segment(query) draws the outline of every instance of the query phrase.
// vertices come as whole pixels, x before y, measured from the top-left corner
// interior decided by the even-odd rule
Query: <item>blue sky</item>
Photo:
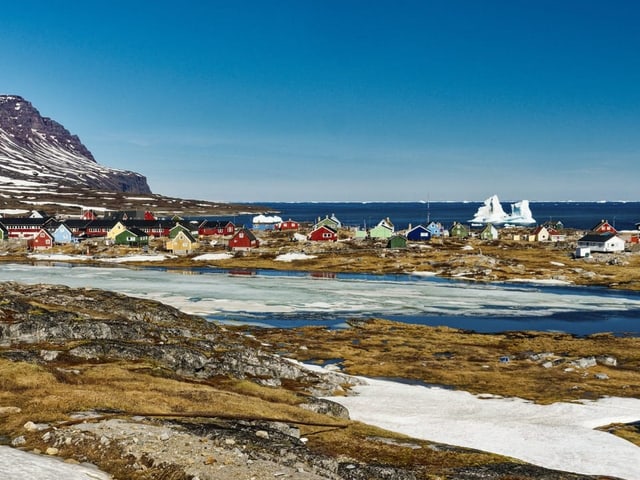
[[[124,1],[22,0],[4,5],[0,21],[1,64],[0,93],[20,95],[78,136],[101,164],[144,173],[154,193],[180,197],[230,201],[346,201],[481,200],[495,193],[505,200],[640,200],[640,2],[575,0],[309,1]]]

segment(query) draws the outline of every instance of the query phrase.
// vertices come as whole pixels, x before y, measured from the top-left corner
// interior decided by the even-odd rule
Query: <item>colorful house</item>
[[[432,237],[441,237],[445,235],[445,229],[441,223],[432,221],[426,227],[426,228],[430,233]]]
[[[234,235],[236,231],[236,227],[234,223],[230,221],[218,221],[204,220],[198,227],[198,235],[207,236],[230,236]]]
[[[337,231],[329,226],[321,225],[310,232],[307,238],[311,241],[337,241]]]
[[[326,226],[336,231],[337,232],[342,226],[342,224],[332,212],[331,217],[327,216],[323,219],[318,218],[317,222],[313,227],[314,230],[322,226]]]
[[[9,236],[9,232],[8,231],[4,225],[0,224],[0,241],[7,240],[8,240]]]
[[[419,225],[410,228],[406,234],[406,239],[410,241],[427,241],[431,239],[431,233],[424,225]]]
[[[499,235],[498,232],[497,228],[495,227],[490,223],[488,223],[483,229],[480,233],[479,236],[482,240],[497,240]]]
[[[181,232],[186,232],[190,234],[191,234],[190,230],[188,227],[181,223],[176,223],[171,229],[170,227],[169,233],[168,235],[169,239],[173,239]]]
[[[588,248],[592,252],[601,252],[605,253],[620,252],[625,250],[625,241],[615,234],[608,232],[606,233],[589,233],[578,240],[577,245],[578,248]]]
[[[93,220],[86,224],[84,229],[86,238],[91,238],[106,237],[111,229],[114,227],[117,222],[113,220]]]
[[[107,233],[106,235],[107,239],[111,240],[115,240],[118,235],[123,232],[127,230],[128,227],[122,222],[124,221],[116,221],[116,222],[112,227]]]
[[[462,239],[467,238],[471,235],[470,234],[469,229],[464,225],[458,222],[454,222],[454,223],[449,230],[450,237]]]
[[[53,247],[54,240],[53,237],[46,229],[42,228],[33,238],[28,239],[27,245],[29,249],[34,250],[38,250],[49,249]]]
[[[73,233],[69,227],[64,223],[61,223],[53,230],[52,235],[55,243],[60,244],[66,244],[71,243],[74,239]]]
[[[283,231],[295,231],[299,230],[299,223],[290,219],[289,220],[281,222],[280,223],[277,228],[278,230]]]
[[[10,238],[27,238],[25,239],[33,238],[37,235],[41,229],[46,227],[46,225],[51,219],[19,217],[12,217],[8,218],[2,218],[1,222],[7,230]]]
[[[538,226],[532,233],[533,241],[541,242],[545,242],[550,240],[550,234],[548,229],[544,226]]]
[[[166,249],[171,251],[175,254],[180,255],[186,255],[190,254],[193,250],[197,249],[198,245],[197,241],[194,236],[187,231],[183,230],[179,230],[177,234],[166,242]]]
[[[392,237],[394,233],[394,226],[391,222],[388,217],[383,219],[374,227],[369,231],[369,237],[373,239],[377,238],[380,239],[388,239]]]
[[[611,225],[607,222],[609,221],[603,219],[596,225],[591,229],[592,232],[597,233],[609,233],[616,234],[618,233],[616,229]]]
[[[240,228],[229,241],[229,248],[233,250],[249,250],[252,248],[257,248],[259,245],[259,241],[251,231],[245,228]]]
[[[114,238],[114,243],[117,245],[125,245],[133,247],[140,247],[146,245],[148,245],[149,239],[148,235],[143,231],[139,229],[133,228],[125,228],[125,229],[118,233]]]

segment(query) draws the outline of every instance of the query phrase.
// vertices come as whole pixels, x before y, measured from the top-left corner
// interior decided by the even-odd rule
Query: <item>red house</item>
[[[277,228],[281,231],[297,231],[299,228],[299,223],[289,219],[289,220],[281,222],[279,224]]]
[[[28,240],[28,248],[32,250],[39,250],[48,249],[52,248],[54,241],[53,237],[46,229],[41,229],[34,237]]]
[[[249,250],[252,248],[256,248],[259,246],[259,242],[252,232],[245,228],[242,228],[235,233],[235,234],[229,241],[229,248],[233,250]]]
[[[603,220],[594,227],[591,230],[596,233],[608,233],[617,234],[617,230],[611,225],[607,222],[609,221],[603,219]]]
[[[315,229],[308,235],[308,239],[312,241],[337,241],[338,236],[337,235],[337,231],[325,225],[322,225]]]
[[[225,236],[234,235],[236,230],[235,226],[232,222],[228,221],[213,221],[205,220],[199,225],[198,230],[198,235],[204,236],[211,235]]]

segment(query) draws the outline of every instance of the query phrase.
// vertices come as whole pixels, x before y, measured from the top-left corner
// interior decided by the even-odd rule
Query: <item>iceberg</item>
[[[528,200],[522,200],[516,203],[510,204],[511,209],[511,213],[505,213],[497,195],[493,195],[484,201],[483,205],[479,207],[474,217],[469,222],[473,224],[487,224],[489,223],[499,225],[509,224],[510,225],[532,225],[536,223],[531,211]]]

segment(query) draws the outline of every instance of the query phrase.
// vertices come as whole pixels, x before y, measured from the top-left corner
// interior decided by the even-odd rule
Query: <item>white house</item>
[[[578,248],[589,248],[591,252],[602,252],[607,253],[625,251],[625,241],[617,235],[610,233],[597,234],[591,233],[584,236],[578,240],[577,245]]]

